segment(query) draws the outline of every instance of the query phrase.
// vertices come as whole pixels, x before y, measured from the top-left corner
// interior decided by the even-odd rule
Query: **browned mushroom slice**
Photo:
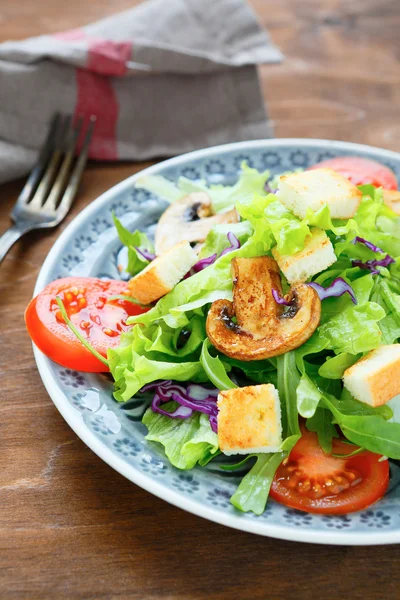
[[[218,300],[213,303],[208,313],[206,327],[208,336],[213,345],[224,354],[233,358],[244,361],[258,360],[280,355],[298,347],[311,337],[320,322],[321,304],[318,295],[313,288],[304,284],[294,285],[285,299],[292,303],[286,309],[275,302],[272,293],[273,288],[281,294],[281,282],[277,262],[268,257],[258,257],[256,258],[233,258],[232,263],[234,289],[232,302],[225,300]]]
[[[161,216],[156,229],[155,238],[155,249],[157,256],[162,254],[178,243],[184,240],[191,243],[204,241],[212,227],[218,224],[227,223],[234,223],[238,222],[238,216],[235,209],[224,213],[213,214],[210,197],[204,192],[194,192],[172,203]]]

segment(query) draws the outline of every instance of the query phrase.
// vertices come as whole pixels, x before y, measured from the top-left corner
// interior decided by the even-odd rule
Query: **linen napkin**
[[[96,115],[97,119],[89,156],[98,160],[139,160],[171,155],[226,142],[270,137],[271,131],[259,85],[256,64],[281,62],[282,56],[260,25],[246,0],[151,0],[131,9],[82,28],[53,35],[45,35],[21,41],[0,43],[0,183],[27,173],[34,162],[52,116],[56,111],[86,116]]]

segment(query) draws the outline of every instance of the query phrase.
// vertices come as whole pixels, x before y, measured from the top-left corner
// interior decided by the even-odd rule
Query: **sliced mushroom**
[[[320,322],[321,303],[317,293],[312,287],[302,284],[293,286],[285,299],[290,305],[286,308],[277,303],[273,297],[272,290],[276,290],[281,296],[282,290],[279,268],[275,260],[269,257],[259,257],[255,258],[233,258],[232,265],[234,290],[233,291],[233,302],[226,300],[217,300],[211,305],[206,322],[207,335],[214,346],[225,355],[243,361],[258,360],[280,355],[298,347],[310,338]]]
[[[211,199],[205,192],[194,192],[172,203],[161,216],[156,229],[155,238],[155,251],[158,256],[162,254],[178,243],[184,240],[190,243],[199,242],[203,242],[212,228],[215,224],[228,223],[234,223],[238,222],[238,216],[235,209],[224,213],[213,214],[212,210]]]

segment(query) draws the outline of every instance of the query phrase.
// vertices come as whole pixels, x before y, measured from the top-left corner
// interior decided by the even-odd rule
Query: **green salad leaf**
[[[145,440],[161,443],[166,455],[173,466],[180,469],[191,469],[198,463],[202,463],[218,451],[218,435],[212,431],[209,421],[208,416],[202,413],[195,413],[190,417],[186,419],[171,418],[154,412],[149,408],[144,415],[142,421],[148,430]],[[163,409],[169,412],[173,412],[177,405],[174,401],[164,404]]]
[[[153,244],[145,234],[138,230],[131,232],[125,228],[117,217],[113,214],[114,223],[121,241],[128,249],[128,262],[126,270],[131,276],[134,276],[143,270],[149,263],[149,261],[144,259],[143,256],[135,249],[138,248],[149,251],[150,253],[154,253],[154,248]]]
[[[215,226],[204,241],[199,255],[200,259],[216,255],[215,262],[196,274],[181,281],[146,313],[127,319],[133,328],[122,336],[120,346],[108,351],[108,362],[115,381],[115,399],[125,402],[149,382],[170,379],[181,382],[211,383],[220,390],[272,382],[279,391],[282,418],[283,440],[279,452],[248,454],[239,463],[241,470],[248,470],[230,501],[239,510],[263,514],[276,470],[301,436],[299,416],[305,419],[307,429],[316,433],[321,447],[326,453],[332,453],[332,440],[342,434],[353,444],[400,461],[400,405],[393,400],[387,405],[375,408],[353,398],[342,385],[344,371],[379,345],[397,343],[400,339],[400,218],[384,204],[382,191],[371,186],[361,186],[363,196],[358,210],[352,219],[333,220],[326,204],[314,213],[309,209],[304,219],[300,219],[284,206],[277,195],[265,192],[265,182],[273,189],[279,184],[267,171],[260,172],[244,164],[238,181],[232,186],[209,185],[204,181],[181,177],[176,183],[155,174],[140,179],[136,184],[171,203],[191,192],[204,192],[209,195],[215,212],[224,212],[235,207],[241,219],[239,223]],[[232,300],[231,260],[235,257],[271,256],[275,245],[281,254],[291,255],[303,249],[314,226],[326,230],[338,260],[327,269],[315,275],[313,280],[326,288],[339,276],[351,286],[358,302],[354,304],[348,294],[322,300],[320,325],[307,342],[295,350],[267,360],[241,361],[224,356],[212,347],[206,333],[206,319],[210,304],[219,299]],[[148,407],[142,419],[148,430],[147,440],[161,444],[170,462],[179,469],[190,469],[197,465],[203,466],[220,454],[217,435],[212,431],[207,415],[195,412],[189,419],[175,419],[154,412]],[[128,248],[129,261],[128,270],[134,276],[148,264],[134,248],[153,250],[152,242],[140,232],[131,233],[114,217],[120,239]],[[356,259],[362,262],[384,258],[387,252],[394,260],[387,268],[379,267],[379,275],[352,263]],[[231,231],[240,242],[240,248],[221,256],[230,243],[226,235]],[[375,252],[362,243],[353,243],[357,235],[381,248],[382,253]],[[221,469],[234,470],[237,466],[221,462]],[[163,407],[172,412],[176,403],[170,402]],[[284,291],[288,287],[283,277]]]

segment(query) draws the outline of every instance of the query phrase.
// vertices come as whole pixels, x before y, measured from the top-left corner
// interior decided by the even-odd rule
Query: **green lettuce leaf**
[[[151,338],[151,331],[135,326],[132,330],[122,336],[121,343],[117,348],[108,350],[107,358],[109,362],[110,370],[115,382],[114,398],[118,401],[127,401],[134,395],[146,384],[159,379],[164,380],[171,379],[179,381],[205,382],[208,378],[198,358],[194,360],[186,360],[186,356],[182,355],[178,348],[174,354],[172,345],[168,345],[169,352],[154,350],[154,343],[162,345],[162,349],[167,348],[168,341],[157,340],[157,326],[154,330],[156,336],[154,342]],[[198,349],[199,332],[195,330],[196,343],[194,344]],[[198,326],[193,322],[193,328]],[[190,337],[187,343],[190,344]]]
[[[387,412],[375,409],[353,399],[352,402],[363,406],[357,407],[357,414],[351,413],[348,407],[348,405],[351,400],[343,401],[338,400],[332,396],[324,395],[323,403],[332,413],[336,421],[346,438],[352,442],[366,449],[393,459],[400,459],[400,424],[386,420],[382,415]],[[387,406],[382,408],[387,409],[391,412]]]
[[[331,219],[329,206],[325,205],[316,212],[308,210],[305,218],[301,220],[285,207],[273,193],[268,195],[259,197],[255,195],[251,202],[240,201],[237,205],[237,209],[240,215],[251,222],[257,236],[261,237],[269,234],[277,245],[278,250],[285,255],[291,255],[303,249],[307,238],[310,234],[310,227],[316,227],[333,232],[336,236],[343,235],[352,240],[357,233],[358,227],[354,220],[340,221]]]
[[[166,455],[173,466],[180,469],[191,469],[198,463],[207,459],[218,451],[218,435],[212,431],[207,414],[195,413],[190,417],[186,419],[171,418],[154,412],[149,408],[144,415],[142,421],[148,430],[145,440],[161,443]],[[173,412],[177,405],[174,401],[164,404],[163,409],[169,412]]]
[[[317,433],[318,441],[323,451],[328,454],[332,452],[332,439],[339,437],[338,433],[333,422],[333,416],[331,412],[322,407],[318,407],[313,416],[307,419],[306,426],[308,430]]]
[[[276,470],[287,455],[287,452],[280,452],[271,454],[258,454],[254,465],[249,472],[245,475],[235,492],[231,498],[231,502],[235,507],[243,512],[253,511],[257,516],[264,512],[270,489]]]
[[[341,379],[343,376],[345,370],[351,366],[361,358],[361,354],[354,355],[347,352],[343,352],[334,357],[327,359],[319,368],[318,372],[320,376],[329,379]]]
[[[136,247],[142,248],[154,254],[154,246],[147,236],[142,232],[138,230],[131,232],[125,228],[115,215],[113,213],[113,218],[120,240],[128,249],[128,264],[126,270],[131,276],[134,276],[143,270],[149,263],[149,261],[145,260],[141,254],[137,252]]]
[[[204,180],[196,181],[180,176],[177,185],[162,176],[158,175],[151,175],[140,178],[136,183],[136,187],[143,188],[153,193],[169,202],[172,202],[187,194],[194,192],[205,192],[210,196],[215,213],[224,212],[233,208],[238,200],[243,199],[251,199],[254,193],[264,193],[264,185],[269,176],[269,171],[260,172],[250,167],[244,161],[241,166],[241,172],[237,182],[233,186],[212,185],[208,186]]]
[[[301,377],[301,378],[296,390],[297,410],[300,415],[305,418],[309,418],[313,417],[322,398],[322,393],[305,372]]]
[[[209,351],[211,344],[208,338],[203,341],[202,351],[200,358],[200,362],[209,380],[220,390],[228,390],[239,386],[232,382],[226,372],[230,370],[230,366],[226,367],[219,357],[212,357]]]
[[[299,419],[296,401],[297,396],[296,391],[300,381],[300,375],[296,363],[296,355],[294,350],[277,357],[277,387],[279,394],[282,410],[282,426],[284,438],[294,435],[300,435]]]
[[[394,292],[390,287],[389,282],[378,276],[376,278],[376,283],[371,296],[371,300],[372,300],[384,308],[386,315],[379,323],[379,326],[382,333],[382,344],[392,344],[396,342],[400,339],[400,295]]]

